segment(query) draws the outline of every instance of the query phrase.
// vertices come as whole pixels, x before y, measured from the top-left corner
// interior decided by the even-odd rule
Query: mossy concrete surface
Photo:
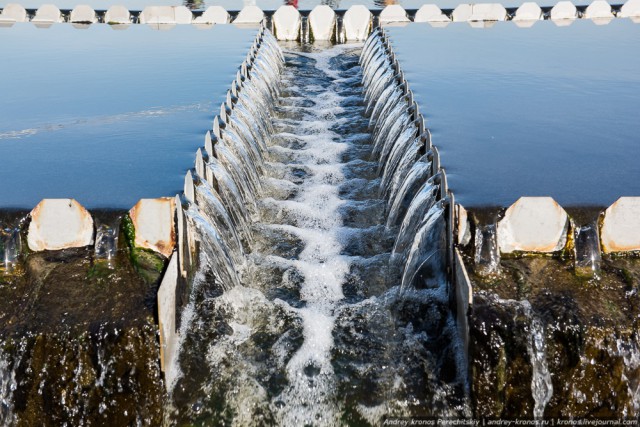
[[[582,279],[575,275],[572,261],[551,257],[525,256],[502,260],[499,274],[489,277],[478,277],[470,271],[474,289],[474,301],[469,313],[470,333],[469,357],[472,395],[475,416],[490,418],[534,418],[535,399],[532,390],[532,380],[535,368],[530,355],[532,319],[537,319],[543,327],[545,357],[554,391],[543,412],[546,418],[638,418],[640,414],[640,353],[638,333],[640,314],[640,259],[636,257],[604,258],[599,279]],[[467,258],[465,262],[471,271],[472,261]]]

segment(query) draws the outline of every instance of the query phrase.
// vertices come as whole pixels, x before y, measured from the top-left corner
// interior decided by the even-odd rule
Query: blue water
[[[489,206],[508,206],[521,196],[551,196],[564,206],[607,206],[621,196],[640,196],[640,71],[638,45],[640,26],[626,19],[617,19],[606,26],[597,26],[588,20],[574,22],[570,27],[557,27],[550,21],[539,22],[529,29],[522,29],[509,22],[496,24],[492,29],[475,29],[466,24],[451,24],[445,29],[435,29],[426,23],[388,30],[399,61],[431,130],[457,201],[468,207]],[[418,46],[423,54],[415,55]]]
[[[113,30],[106,25],[95,25],[87,30],[76,30],[70,25],[56,25],[44,31],[26,23],[0,29],[3,56],[0,77],[0,208],[32,208],[42,198],[73,197],[89,208],[131,208],[139,198],[171,196],[181,190],[184,174],[193,165],[196,148],[204,144],[204,136],[256,34],[256,29],[239,29],[233,26],[218,26],[204,31],[191,26],[179,26],[169,31],[157,31],[141,25],[122,31]]]

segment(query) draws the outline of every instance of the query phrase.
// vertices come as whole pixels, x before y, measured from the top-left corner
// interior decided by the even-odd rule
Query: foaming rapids
[[[446,212],[448,200],[442,197],[430,142],[377,39],[371,39],[364,45],[342,45],[320,50],[310,45],[293,46],[283,54],[268,31],[263,37],[255,60],[248,64],[246,74],[239,74],[197,157],[193,194],[186,190],[185,199],[186,249],[197,266],[189,277],[179,323],[179,356],[173,371],[167,424],[284,425],[340,425],[358,423],[377,425],[389,416],[468,416],[466,368],[454,316],[449,306],[446,266]]]

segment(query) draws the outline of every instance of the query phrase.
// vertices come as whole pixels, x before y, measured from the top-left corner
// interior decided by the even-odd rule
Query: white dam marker
[[[605,210],[601,231],[601,240],[603,251],[606,253],[636,251],[640,250],[640,197],[622,197]]]
[[[176,242],[174,226],[174,220],[175,204],[173,198],[159,198],[155,199],[142,199],[128,212],[135,227],[135,242],[136,247],[150,249],[167,257],[171,255]]]
[[[611,7],[607,1],[603,0],[594,0],[586,9],[584,15],[585,19],[613,19],[614,17]]]
[[[141,24],[189,24],[192,22],[193,16],[190,10],[184,6],[146,6],[140,14],[139,19]]]
[[[75,23],[96,23],[98,20],[96,13],[94,9],[87,5],[77,5],[72,11],[70,15],[70,22]]]
[[[104,19],[105,23],[113,25],[122,24],[131,24],[131,18],[129,10],[123,6],[118,5],[114,5],[109,8],[105,14]]]
[[[299,38],[301,27],[301,16],[297,9],[290,5],[283,5],[277,9],[272,18],[276,37],[279,40],[291,41]]]
[[[244,7],[240,12],[233,22],[235,24],[259,24],[264,18],[264,12],[258,7],[254,5],[250,5]]]
[[[530,27],[537,21],[544,19],[542,10],[538,4],[534,2],[525,2],[518,8],[512,20],[520,27]]]
[[[34,251],[53,250],[86,246],[93,243],[94,227],[93,219],[88,211],[74,199],[44,199],[30,212],[31,220],[28,230],[27,242],[30,249]]]
[[[59,23],[63,22],[62,14],[59,8],[52,4],[45,4],[40,7],[36,12],[35,17],[30,21],[40,28],[47,28],[55,23]]]
[[[364,5],[353,5],[348,9],[343,18],[343,26],[346,40],[366,40],[372,25],[372,14]]]
[[[621,8],[618,16],[625,18],[636,18],[640,17],[640,0],[628,0]]]
[[[396,23],[407,23],[411,20],[408,18],[406,10],[399,4],[393,4],[385,7],[381,12],[379,16],[379,21],[381,25]]]
[[[567,239],[568,221],[568,216],[562,207],[550,197],[522,197],[508,208],[503,219],[499,221],[497,231],[499,248],[502,253],[510,253],[515,251],[536,252],[548,253],[558,251],[564,247]]]
[[[24,7],[18,4],[10,3],[5,6],[0,14],[0,25],[10,25],[16,22],[27,22],[28,20],[26,11]]]
[[[469,16],[469,21],[505,21],[507,16],[507,12],[504,6],[498,3],[480,3],[472,5],[472,13],[470,17]]]
[[[336,21],[336,15],[332,8],[326,5],[317,5],[311,12],[308,19],[313,39],[316,40],[331,40],[335,33]]]
[[[157,294],[159,331],[160,339],[160,355],[161,369],[165,374],[165,382],[168,390],[172,382],[170,377],[173,372],[170,372],[177,349],[178,337],[176,333],[176,289],[178,278],[178,257],[175,252],[171,257]]]
[[[446,23],[450,22],[449,17],[443,13],[441,9],[435,4],[425,4],[417,11],[413,22],[423,22]]]
[[[198,24],[228,24],[230,21],[230,15],[222,6],[216,5],[208,7],[205,11],[201,16],[197,17],[193,20],[193,23]]]
[[[550,15],[551,20],[556,22],[557,25],[568,25],[577,18],[577,9],[575,5],[569,1],[559,1],[552,9]]]

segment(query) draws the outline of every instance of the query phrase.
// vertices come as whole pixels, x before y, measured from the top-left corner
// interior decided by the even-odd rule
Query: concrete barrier
[[[578,16],[577,9],[574,4],[569,1],[561,1],[552,8],[550,15],[550,19],[554,21],[569,21],[575,20]],[[567,25],[566,22],[563,24]]]
[[[561,250],[566,244],[568,227],[569,223],[567,214],[562,207],[549,197],[522,197],[507,209],[503,219],[498,222],[498,245],[501,253],[511,253],[515,251],[549,253]]]
[[[273,26],[275,35],[278,40],[290,41],[299,39],[301,27],[301,17],[297,9],[289,5],[283,5],[278,8],[272,17]]]
[[[542,10],[538,4],[534,2],[525,2],[517,9],[514,18],[513,16],[513,21],[536,21],[544,19]]]
[[[473,22],[480,21],[502,21],[506,20],[507,16],[507,12],[504,6],[500,4],[496,3],[481,3],[472,5],[472,13],[470,17],[469,16],[469,21]]]
[[[468,314],[469,308],[473,303],[473,287],[469,277],[461,255],[457,247],[454,252],[455,287],[456,310],[457,322],[460,336],[463,342],[463,350],[466,358],[468,356],[469,334]]]
[[[79,23],[92,24],[98,22],[98,18],[94,9],[87,5],[77,5],[72,11],[70,15],[70,22],[75,23]]]
[[[584,18],[589,19],[613,19],[614,17],[611,7],[607,1],[603,0],[594,0],[586,9],[584,14]]]
[[[600,235],[603,253],[640,251],[640,197],[622,197],[605,210]]]
[[[197,17],[193,21],[193,23],[198,24],[228,24],[230,21],[230,14],[222,7],[217,5],[208,7],[202,15]]]
[[[344,36],[346,40],[364,40],[367,38],[372,27],[372,14],[364,5],[352,5],[345,13],[343,17],[343,24]]]
[[[249,25],[258,24],[262,22],[264,18],[264,14],[262,10],[258,7],[253,5],[249,5],[244,7],[240,12],[233,22],[235,24],[240,24]]]
[[[43,199],[30,213],[31,221],[29,225],[27,239],[28,246],[32,251],[55,250],[87,246],[93,244],[94,226],[93,219],[87,210],[74,199]]]
[[[456,207],[457,239],[457,243],[463,246],[467,245],[470,241],[471,237],[471,232],[469,224],[468,212],[466,210],[462,205],[457,204]]]
[[[167,374],[174,361],[176,353],[178,341],[178,337],[176,331],[176,289],[178,281],[178,255],[173,253],[157,293],[158,315],[160,346],[160,359],[161,369],[165,374],[165,384],[168,391],[171,385],[172,380]]]
[[[111,7],[105,12],[104,22],[111,25],[126,24],[131,24],[131,16],[129,10],[123,6],[116,5]]]
[[[451,21],[449,17],[443,13],[441,9],[437,5],[433,4],[426,4],[421,6],[416,13],[414,20],[414,22],[444,23],[448,23]]]
[[[170,256],[174,248],[176,240],[174,224],[175,208],[175,203],[173,198],[159,198],[155,199],[142,199],[128,212],[135,227],[135,246],[152,250],[161,254],[166,257]]]
[[[310,31],[310,35],[312,40],[328,41],[333,39],[335,35],[336,23],[336,14],[328,5],[317,5],[311,12],[308,19]]]
[[[473,14],[473,4],[460,4],[453,10],[452,15],[452,20],[455,22],[468,22]]]
[[[189,24],[193,21],[193,16],[190,10],[184,6],[146,6],[138,17],[141,24]]]
[[[381,12],[379,16],[379,21],[380,25],[395,23],[407,23],[411,20],[408,18],[406,10],[399,4],[393,4],[385,7]]]
[[[27,22],[28,20],[27,13],[24,7],[18,4],[10,3],[5,6],[0,14],[0,25],[10,25],[16,22]]]
[[[59,23],[63,22],[63,18],[61,12],[59,8],[52,4],[45,4],[40,7],[36,12],[35,16],[31,21],[37,26],[42,28],[46,28],[55,23]]]
[[[195,187],[193,175],[190,169],[185,176],[183,192],[186,199],[191,203],[195,202]]]
[[[621,8],[617,16],[625,18],[640,18],[640,0],[628,0]]]

